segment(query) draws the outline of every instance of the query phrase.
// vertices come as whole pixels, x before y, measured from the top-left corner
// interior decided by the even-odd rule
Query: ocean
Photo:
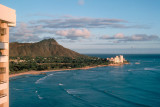
[[[15,77],[10,79],[10,107],[146,107],[150,106],[155,107],[160,107],[160,55],[154,54],[147,55],[139,54],[141,55],[136,54],[136,55],[127,54],[123,56],[130,61],[130,65],[117,66],[99,67],[86,70],[74,70],[68,71],[48,72],[47,75],[26,75]],[[104,58],[114,56],[114,55],[90,54],[90,56],[95,56]]]

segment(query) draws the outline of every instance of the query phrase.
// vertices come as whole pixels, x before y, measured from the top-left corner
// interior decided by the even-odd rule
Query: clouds
[[[112,36],[105,35],[100,38],[102,39],[123,39],[124,38],[124,34],[122,33],[117,33],[116,35]]]
[[[113,36],[109,36],[105,35],[100,38],[103,39],[108,39],[117,40],[118,42],[123,41],[148,41],[159,40],[160,39],[159,36],[155,35],[151,35],[141,34],[137,34],[130,36],[125,36],[124,34],[120,33],[117,34]]]
[[[41,25],[38,25],[34,26],[24,23],[21,23],[17,24],[17,27],[11,29],[10,32],[10,42],[16,42],[14,41],[23,42],[36,42],[43,39],[43,38],[47,38],[43,36],[45,36],[53,38],[53,37],[57,37],[57,39],[61,38],[62,39],[67,38],[65,39],[74,40],[78,40],[79,38],[86,39],[90,37],[91,36],[91,32],[87,29],[86,28],[80,29],[74,29],[76,28],[68,29],[60,29],[62,30],[57,29],[53,29],[45,28]],[[47,36],[48,35],[50,36]]]
[[[128,28],[136,28],[140,29],[140,28],[144,29],[148,28],[147,26],[137,25],[131,25],[128,21],[121,19],[116,19],[100,18],[95,18],[81,17],[77,18],[73,17],[69,16],[71,17],[67,17],[55,19],[47,19],[43,20],[31,21],[30,24],[37,25],[41,25],[45,28],[56,28],[54,29],[60,28],[64,28],[62,29],[67,28],[119,28],[123,29]]]
[[[78,4],[80,5],[84,5],[84,0],[78,0]]]
[[[130,41],[150,41],[159,39],[160,38],[156,35],[151,35],[141,34],[138,34],[134,35],[130,37],[129,37],[125,40]]]
[[[36,42],[44,38],[41,38],[41,34],[51,34],[55,31],[47,29],[43,29],[43,27],[39,25],[40,26],[30,26],[29,24],[25,23],[18,23],[16,27],[12,28],[11,27],[10,34],[10,42]]]
[[[64,36],[70,39],[77,39],[79,37],[85,38],[89,38],[91,35],[90,31],[87,29],[77,29],[71,28],[73,29],[61,30],[56,31],[56,33],[54,34]]]
[[[41,20],[39,19],[30,21],[27,23],[17,23],[17,25],[15,28],[11,28],[10,35],[10,41],[12,42],[16,41],[21,42],[35,42],[43,39],[45,37],[43,36],[60,39],[77,40],[87,39],[92,37],[94,30],[95,29],[100,31],[100,29],[104,29],[108,28],[112,29],[117,28],[122,29],[135,28],[139,29],[140,28],[145,29],[146,27],[147,26],[133,25],[128,22],[128,21],[121,19],[117,19],[99,18],[79,17],[74,17],[70,15],[64,15],[66,16],[56,17],[50,17],[49,19],[45,19]],[[120,33],[110,37],[106,35],[100,38],[103,39],[118,39],[118,41],[137,41],[142,39],[140,38],[147,40],[147,38],[140,36],[140,37],[136,35],[132,37],[129,37],[125,36],[121,33]],[[157,37],[153,36],[149,39],[155,38]]]

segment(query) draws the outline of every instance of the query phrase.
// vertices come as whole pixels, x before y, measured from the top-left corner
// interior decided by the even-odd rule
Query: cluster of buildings
[[[122,56],[124,55],[119,55],[121,56],[117,56],[113,58],[114,57],[108,58],[106,59],[109,61],[115,63],[124,63],[124,61],[126,61],[124,57]]]
[[[0,107],[9,107],[9,27],[14,27],[16,24],[16,11],[12,9],[7,7],[0,4]]]

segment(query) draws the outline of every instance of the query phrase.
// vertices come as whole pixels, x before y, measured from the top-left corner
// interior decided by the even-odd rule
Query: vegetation
[[[109,64],[109,62],[105,59],[94,57],[79,57],[75,58],[67,57],[56,57],[58,56],[50,57],[30,57],[24,56],[22,57],[10,57],[10,72],[11,74],[15,73],[28,71],[33,70],[39,71],[44,70],[49,70],[66,69],[79,68],[87,66],[105,65]]]

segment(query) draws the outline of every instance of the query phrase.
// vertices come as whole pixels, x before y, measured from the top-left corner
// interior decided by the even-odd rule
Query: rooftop
[[[8,23],[9,26],[16,26],[16,11],[13,9],[12,9],[0,4],[0,20],[4,22]]]

